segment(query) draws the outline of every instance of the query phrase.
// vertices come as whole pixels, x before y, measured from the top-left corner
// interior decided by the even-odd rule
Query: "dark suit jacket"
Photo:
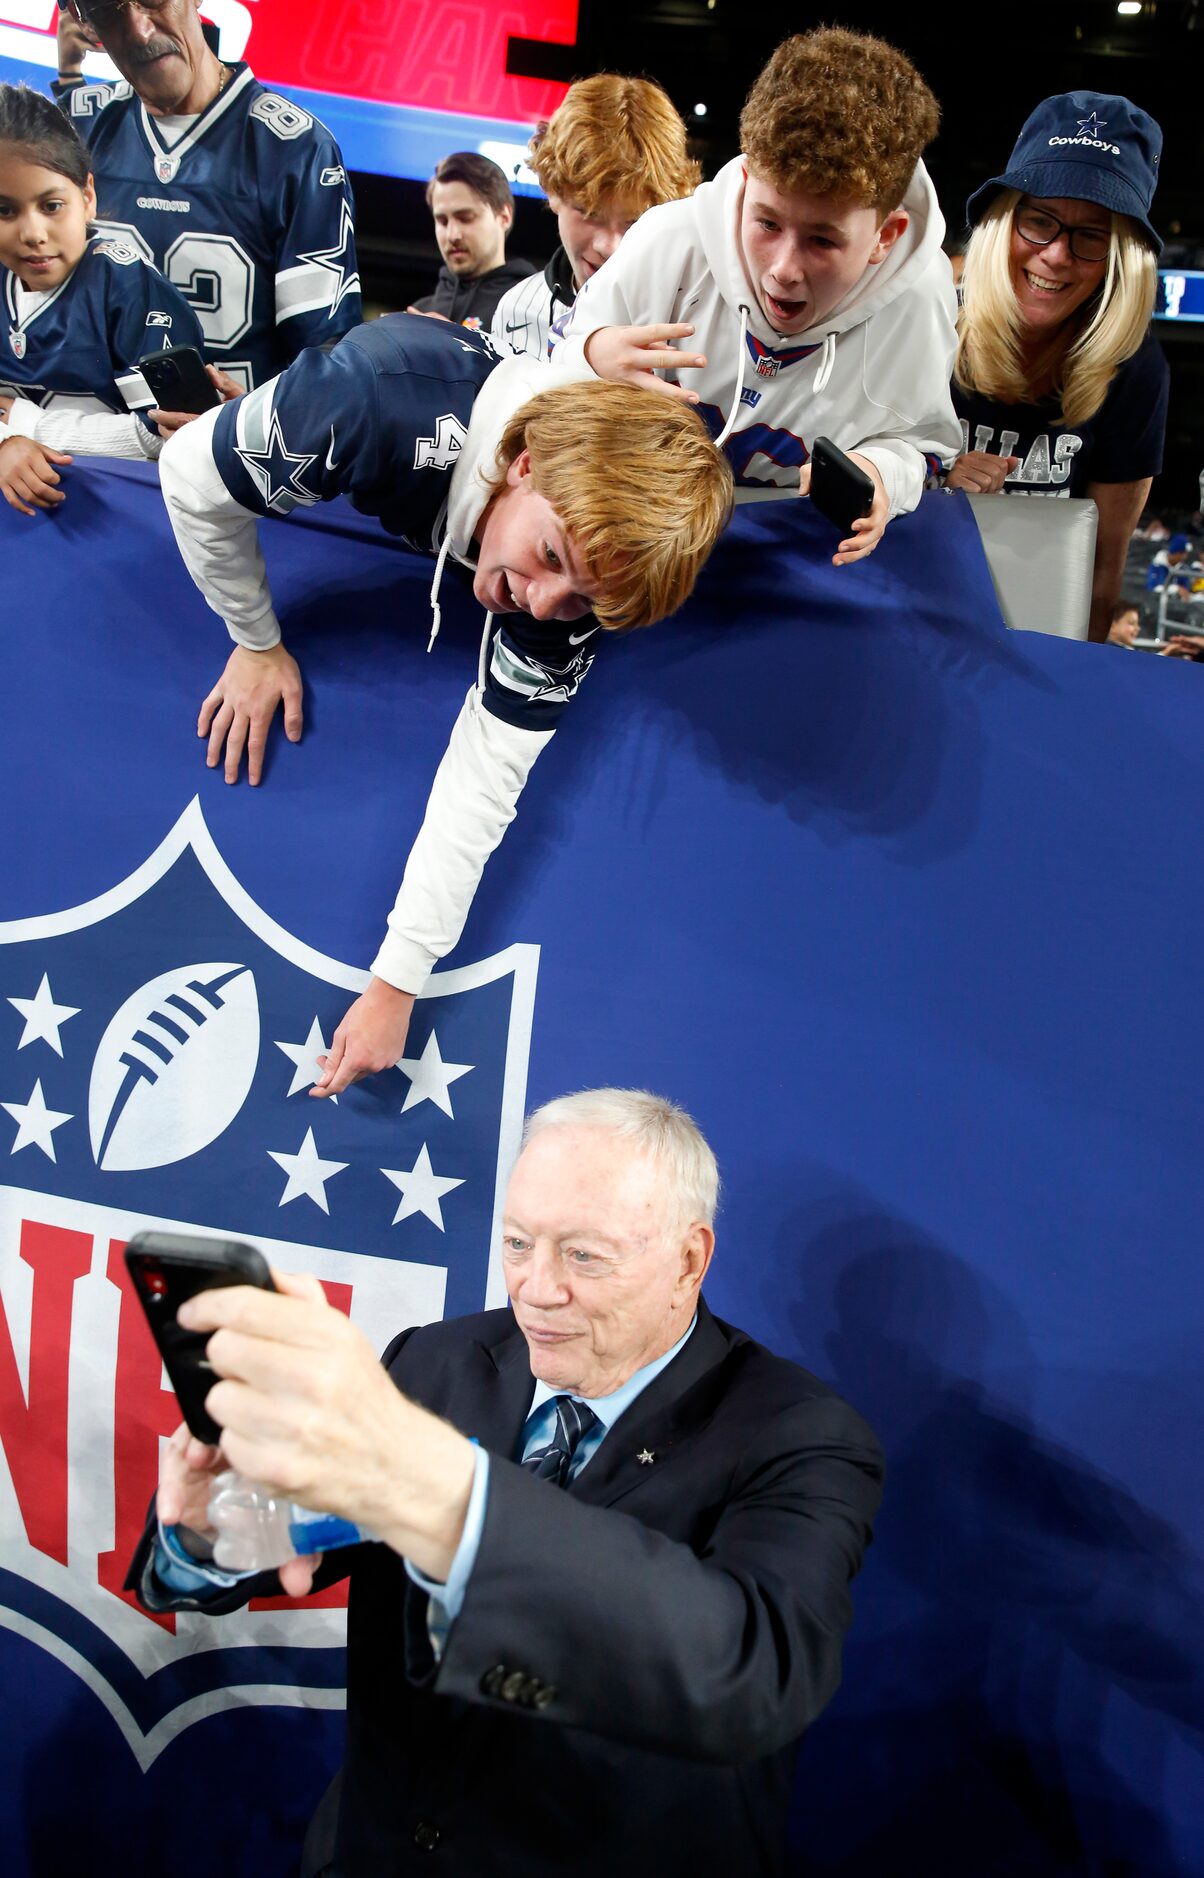
[[[350,1569],[347,1742],[334,1869],[343,1878],[437,1870],[458,1878],[637,1878],[739,1878],[782,1871],[785,1823],[798,1740],[835,1691],[851,1608],[847,1587],[860,1562],[881,1492],[882,1455],[866,1423],[812,1376],[711,1316],[704,1304],[693,1337],[611,1430],[594,1458],[566,1491],[537,1480],[513,1463],[534,1388],[524,1340],[506,1309],[410,1330],[384,1356],[397,1386],[480,1441],[492,1454],[487,1515],[464,1605],[437,1663],[426,1632],[427,1602],[390,1549],[367,1545],[326,1561],[325,1583]],[[255,1580],[208,1609],[224,1608],[266,1586]]]

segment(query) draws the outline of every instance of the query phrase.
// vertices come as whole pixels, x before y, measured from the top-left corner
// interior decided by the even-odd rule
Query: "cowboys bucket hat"
[[[1157,181],[1162,144],[1161,128],[1149,114],[1124,97],[1077,90],[1046,99],[1033,111],[1021,130],[1005,172],[987,181],[967,202],[967,221],[976,226],[999,188],[1013,188],[1033,198],[1063,198],[1088,201],[1128,216],[1142,231],[1157,254],[1163,244],[1147,217]]]

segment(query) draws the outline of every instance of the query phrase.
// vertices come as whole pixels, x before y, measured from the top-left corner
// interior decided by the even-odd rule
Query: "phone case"
[[[176,347],[148,354],[138,360],[138,368],[154,396],[158,409],[199,414],[220,404],[221,400],[206,372],[203,357],[194,347]]]
[[[868,514],[874,499],[875,487],[871,477],[827,438],[816,438],[812,450],[810,496],[815,505],[841,532],[842,538],[849,536],[854,521]]]
[[[256,1248],[242,1242],[147,1231],[132,1238],[125,1249],[125,1262],[190,1431],[209,1445],[217,1444],[221,1431],[203,1405],[216,1376],[205,1355],[209,1333],[187,1331],[178,1324],[176,1314],[184,1300],[203,1291],[236,1284],[249,1284],[265,1289],[274,1289],[267,1264]]]

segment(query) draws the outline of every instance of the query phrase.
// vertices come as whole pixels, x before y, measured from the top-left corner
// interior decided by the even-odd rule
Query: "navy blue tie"
[[[567,1485],[575,1453],[581,1440],[600,1424],[599,1419],[586,1404],[562,1394],[554,1398],[556,1420],[551,1439],[524,1457],[521,1464],[527,1470],[557,1486]]]

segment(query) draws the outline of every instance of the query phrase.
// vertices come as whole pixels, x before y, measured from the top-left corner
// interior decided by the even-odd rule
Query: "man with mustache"
[[[58,0],[72,21],[60,34],[59,100],[92,152],[100,223],[105,233],[126,240],[185,295],[201,320],[207,361],[222,372],[221,388],[229,396],[271,379],[308,346],[334,343],[361,320],[353,201],[338,147],[324,126],[293,102],[259,84],[246,63],[223,64],[204,39],[196,0]],[[85,86],[73,81],[82,56],[81,39],[103,47],[125,82]]]

